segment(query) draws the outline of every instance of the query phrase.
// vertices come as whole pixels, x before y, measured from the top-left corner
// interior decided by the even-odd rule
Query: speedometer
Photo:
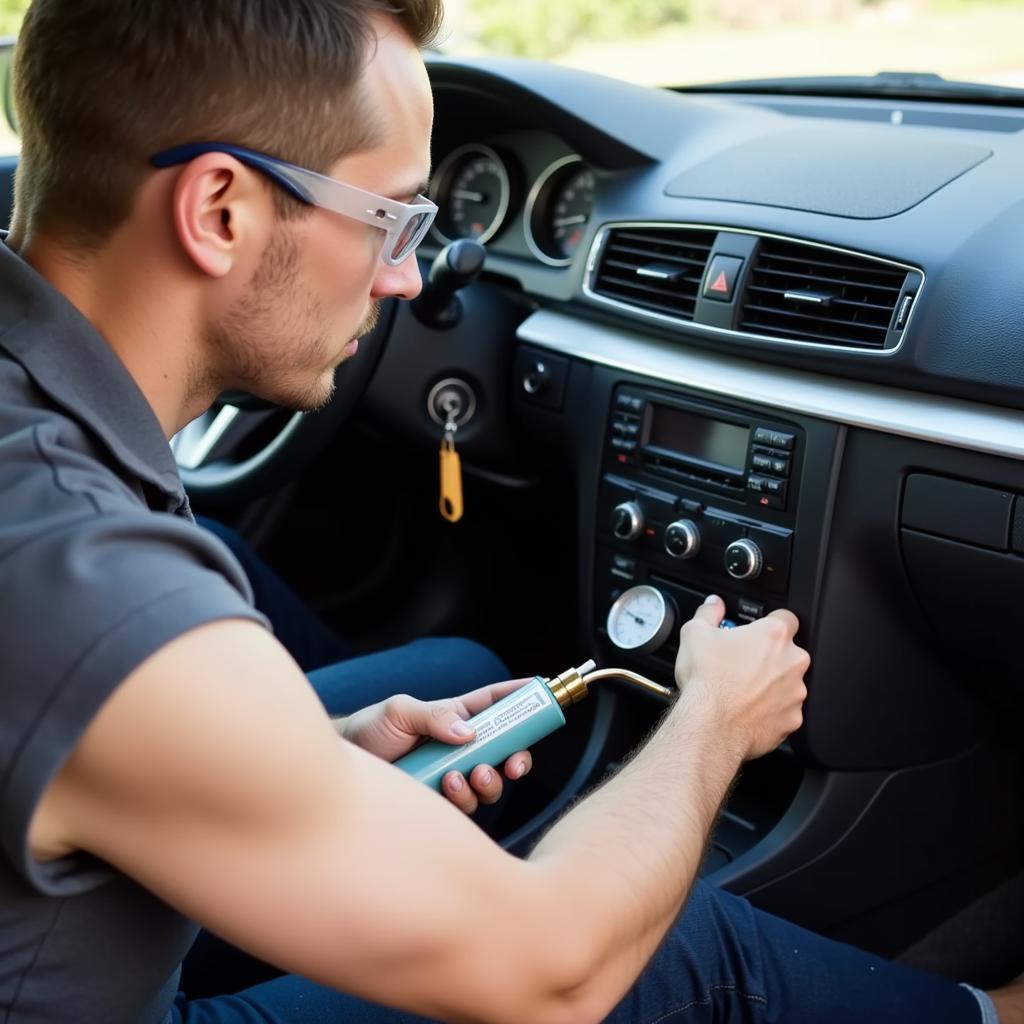
[[[456,149],[443,160],[436,173],[430,196],[439,207],[433,230],[442,242],[463,238],[471,238],[483,243],[492,238],[503,225],[511,201],[511,187],[508,169],[499,155],[489,147],[472,143]]]
[[[541,261],[553,266],[565,266],[569,264],[583,241],[595,200],[596,178],[593,170],[586,166],[578,156],[567,156],[551,164],[539,177],[528,198],[524,215],[526,239],[532,251]]]

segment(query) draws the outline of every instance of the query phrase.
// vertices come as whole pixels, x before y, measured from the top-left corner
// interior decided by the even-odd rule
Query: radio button
[[[792,451],[795,443],[795,435],[777,431],[763,427],[759,427],[754,430],[754,443],[788,451]]]
[[[763,471],[771,471],[774,460],[769,456],[761,454],[754,454],[751,461],[751,465],[755,469]]]
[[[743,621],[752,622],[764,616],[764,606],[761,602],[754,601],[744,597],[739,597],[737,603],[737,618]]]
[[[747,489],[752,492],[761,493],[766,491],[768,480],[763,477],[752,475],[747,479]]]
[[[765,481],[766,486],[765,490],[770,494],[778,497],[784,501],[786,495],[787,485],[784,480],[770,478]]]
[[[769,460],[771,464],[770,468],[772,473],[779,476],[788,477],[790,473],[790,460],[787,458],[777,458]]]

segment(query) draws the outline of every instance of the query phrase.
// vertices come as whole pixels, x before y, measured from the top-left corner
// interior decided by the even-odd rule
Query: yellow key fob
[[[440,498],[439,505],[441,516],[450,522],[458,522],[463,516],[463,503],[461,465],[460,458],[452,439],[447,437],[441,442],[440,459]]]

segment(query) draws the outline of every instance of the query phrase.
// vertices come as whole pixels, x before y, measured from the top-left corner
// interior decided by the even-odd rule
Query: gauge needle
[[[562,218],[557,218],[552,221],[553,225],[557,227],[569,226],[570,225],[585,223],[587,219],[586,215],[581,214]]]
[[[621,609],[628,615],[633,618],[636,623],[642,626],[645,624],[645,620],[639,616],[632,612],[627,609]]]
[[[483,193],[460,189],[454,189],[451,194],[455,198],[467,200],[472,202],[483,203],[486,197]]]

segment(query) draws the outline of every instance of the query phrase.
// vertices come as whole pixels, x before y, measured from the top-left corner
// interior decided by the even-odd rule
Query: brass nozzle
[[[588,687],[583,675],[597,667],[593,661],[589,660],[578,668],[571,668],[564,671],[552,679],[548,680],[547,684],[561,707],[564,708],[579,702],[588,697]]]
[[[588,696],[590,683],[607,678],[621,678],[645,690],[666,698],[675,697],[676,690],[656,683],[637,673],[628,670],[611,668],[598,670],[592,659],[579,667],[566,670],[546,682],[561,707],[564,708],[580,702]]]

